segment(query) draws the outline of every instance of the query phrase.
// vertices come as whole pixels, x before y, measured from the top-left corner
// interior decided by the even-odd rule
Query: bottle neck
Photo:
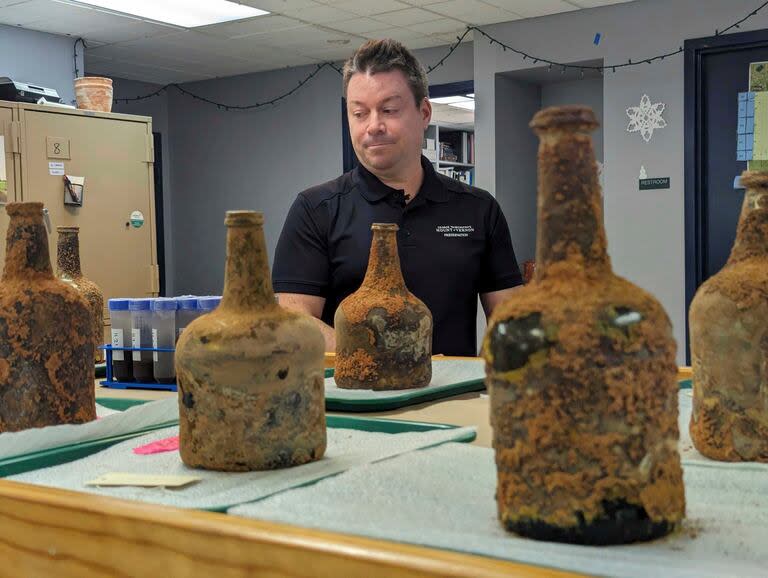
[[[747,188],[744,199],[737,229],[736,238],[727,264],[740,262],[750,258],[768,256],[768,188],[764,187],[757,188]]]
[[[372,228],[373,234],[368,265],[363,285],[387,291],[400,289],[405,290],[405,284],[401,270],[396,235],[398,229],[396,225],[388,225],[380,226],[374,225]]]
[[[259,309],[277,307],[272,286],[265,238],[262,224],[250,222],[227,222],[227,252],[224,290],[221,304],[222,308]]]
[[[43,222],[42,205],[39,211],[26,208],[20,209],[12,209],[13,205],[8,205],[8,213],[10,217],[10,221],[7,233],[6,252],[6,259],[3,274],[3,280],[9,280],[19,278],[29,279],[30,277],[43,278],[54,278],[50,258],[47,231]]]
[[[536,280],[566,269],[570,274],[583,272],[587,277],[604,275],[611,272],[602,212],[602,198],[597,176],[597,168],[591,138],[585,131],[572,128],[555,127],[539,130],[540,142],[538,157],[538,224],[537,235]],[[553,266],[567,263],[567,268]]]
[[[82,276],[79,245],[79,235],[77,231],[65,231],[59,230],[57,245],[57,266],[59,275],[65,275],[73,278]]]

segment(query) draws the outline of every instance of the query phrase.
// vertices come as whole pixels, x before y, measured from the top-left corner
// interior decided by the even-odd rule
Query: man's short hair
[[[424,99],[428,97],[428,82],[425,69],[412,53],[400,42],[390,39],[368,41],[358,48],[355,52],[346,62],[343,69],[343,91],[346,99],[348,85],[352,76],[357,73],[366,74],[373,74],[398,70],[403,73],[414,96],[417,108]]]

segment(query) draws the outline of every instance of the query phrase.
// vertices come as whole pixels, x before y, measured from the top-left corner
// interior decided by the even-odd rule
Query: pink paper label
[[[177,451],[179,448],[179,436],[175,436],[156,441],[133,449],[133,453],[141,455],[145,455],[173,451]]]

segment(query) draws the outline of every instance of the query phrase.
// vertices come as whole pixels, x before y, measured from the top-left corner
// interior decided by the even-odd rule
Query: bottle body
[[[41,203],[11,203],[6,208],[11,220],[7,237],[5,270],[0,288],[0,432],[70,423],[82,423],[96,419],[93,369],[94,347],[93,325],[88,304],[74,289],[54,277],[51,265]]]
[[[689,316],[693,378],[693,408],[690,430],[695,447],[708,458],[724,461],[755,461],[768,462],[768,173],[747,172],[742,175],[742,184],[747,187],[735,243],[729,260],[722,270],[702,284],[691,303]]]
[[[534,279],[494,311],[484,342],[498,478],[497,497],[500,520],[507,529],[531,538],[583,544],[610,544],[652,539],[670,532],[684,516],[685,505],[678,442],[675,346],[668,317],[656,298],[612,273],[606,245],[594,156],[588,132],[597,126],[593,113],[582,107],[563,107],[539,112],[532,123],[540,137],[537,263]]]
[[[335,314],[334,323],[336,338],[336,366],[334,376],[337,385],[341,388],[387,390],[429,386],[432,373],[431,363],[433,322],[431,313],[425,304],[408,291],[401,274],[396,240],[397,224],[374,224],[368,271],[360,288],[341,302]]]
[[[324,455],[326,444],[324,396],[324,341],[320,331],[309,317],[283,309],[275,303],[272,291],[261,214],[238,210],[227,214],[228,238],[224,296],[219,306],[192,322],[179,337],[176,354],[176,362],[180,415],[180,455],[187,466],[230,471],[261,470],[288,467],[319,459]]]
[[[95,362],[99,363],[104,360],[103,351],[100,347],[104,340],[104,299],[102,291],[97,284],[83,275],[80,262],[79,235],[79,227],[57,227],[58,236],[57,247],[57,267],[59,279],[70,285],[82,295],[89,305],[93,325]]]

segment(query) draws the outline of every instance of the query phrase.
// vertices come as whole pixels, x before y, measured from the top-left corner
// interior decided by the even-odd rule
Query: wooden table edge
[[[149,504],[0,480],[0,525],[4,530],[0,540],[0,576],[40,575],[88,577],[106,575],[151,576],[160,573],[170,576],[238,576],[267,573],[271,576],[367,577],[486,577],[517,576],[529,578],[578,576],[567,572],[479,556],[304,528],[277,523]]]

